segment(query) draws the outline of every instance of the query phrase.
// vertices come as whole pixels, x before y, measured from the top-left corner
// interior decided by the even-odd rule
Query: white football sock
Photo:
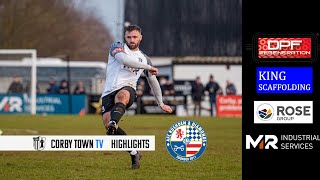
[[[117,125],[116,121],[110,121],[109,124],[113,123],[112,122],[116,125]]]
[[[133,150],[129,153],[132,155],[138,154],[137,153],[137,151],[135,150]]]

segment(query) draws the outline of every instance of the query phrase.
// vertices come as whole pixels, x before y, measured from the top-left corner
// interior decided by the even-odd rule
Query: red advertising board
[[[218,95],[217,98],[216,105],[217,113],[217,117],[242,117],[242,96],[238,95]]]

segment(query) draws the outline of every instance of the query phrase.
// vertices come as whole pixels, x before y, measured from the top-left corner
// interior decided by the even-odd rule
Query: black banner
[[[142,110],[141,114],[169,114],[164,112],[158,106],[154,96],[142,96],[141,98],[142,102],[141,106],[143,111]],[[164,104],[169,105],[172,109],[174,114],[176,113],[176,109],[177,105],[184,105],[185,103],[185,96],[163,96],[163,100]]]
[[[242,138],[243,162],[243,175],[242,179],[315,179],[318,175],[318,169],[317,165],[320,161],[320,133],[319,108],[320,86],[317,80],[320,76],[320,65],[319,58],[314,57],[314,52],[311,53],[311,59],[316,59],[313,61],[306,61],[301,58],[294,59],[287,58],[286,61],[273,59],[275,57],[263,57],[263,61],[259,61],[259,57],[257,57],[257,49],[270,50],[283,50],[288,51],[299,45],[301,39],[284,39],[285,41],[279,42],[274,40],[279,40],[277,35],[292,34],[302,37],[306,34],[314,34],[317,41],[318,41],[320,29],[315,20],[318,16],[318,9],[314,1],[304,1],[280,3],[277,1],[273,0],[264,2],[258,1],[243,1],[243,89],[243,134]],[[297,94],[293,93],[285,94],[256,94],[256,67],[313,67],[313,92],[310,94]],[[258,47],[256,36],[257,32],[259,34],[268,34],[268,38],[273,38],[273,42],[277,42],[275,46],[269,45]],[[293,119],[299,122],[312,119],[312,123],[293,123],[289,121]],[[317,51],[320,44],[315,44],[311,42],[312,47],[310,51]],[[275,79],[278,77],[274,72],[272,78],[263,79],[265,80]],[[278,43],[283,46],[288,46],[287,49],[281,49]],[[269,120],[276,117],[274,123],[268,123]],[[302,109],[301,113],[297,113],[299,109]],[[255,104],[256,101],[261,104]],[[256,119],[259,124],[255,123]]]
[[[191,95],[192,93],[192,85],[194,82],[194,80],[175,80],[174,83],[175,94],[178,95],[184,95],[182,96]]]

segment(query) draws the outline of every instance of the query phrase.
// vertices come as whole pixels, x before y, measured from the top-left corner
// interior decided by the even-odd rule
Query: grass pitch
[[[179,117],[168,115],[137,115],[135,116],[124,116],[119,125],[122,128],[130,135],[155,135],[156,139],[156,151],[143,151],[142,156],[140,169],[134,170],[130,169],[131,165],[131,159],[127,152],[110,152],[106,153],[101,151],[91,152],[72,151],[58,152],[51,151],[27,152],[8,152],[0,151],[0,180],[15,179],[81,179],[172,179],[241,179],[241,118]],[[32,134],[47,135],[104,135],[105,131],[100,116],[95,115],[79,116],[63,115],[41,116],[19,115],[0,115],[0,128],[3,132],[3,135],[28,135]],[[182,120],[191,120],[196,122],[204,128],[207,136],[208,143],[205,151],[202,156],[195,160],[190,162],[180,162],[170,156],[165,146],[165,138],[168,128],[176,122]]]

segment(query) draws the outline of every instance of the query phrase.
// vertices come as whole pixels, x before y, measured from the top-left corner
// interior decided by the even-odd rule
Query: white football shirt
[[[137,60],[145,64],[148,64],[148,61],[146,57],[140,50],[136,51],[134,51],[130,50],[128,46],[124,43],[116,42],[117,43],[113,43],[110,49],[109,54],[107,67],[106,76],[105,87],[101,97],[103,97],[125,86],[129,86],[135,89],[136,91],[137,82],[142,73],[143,73],[144,69],[139,69],[128,67],[120,62],[116,60],[114,56],[112,56],[111,52],[118,48],[123,48],[125,53],[129,55],[137,58]]]

